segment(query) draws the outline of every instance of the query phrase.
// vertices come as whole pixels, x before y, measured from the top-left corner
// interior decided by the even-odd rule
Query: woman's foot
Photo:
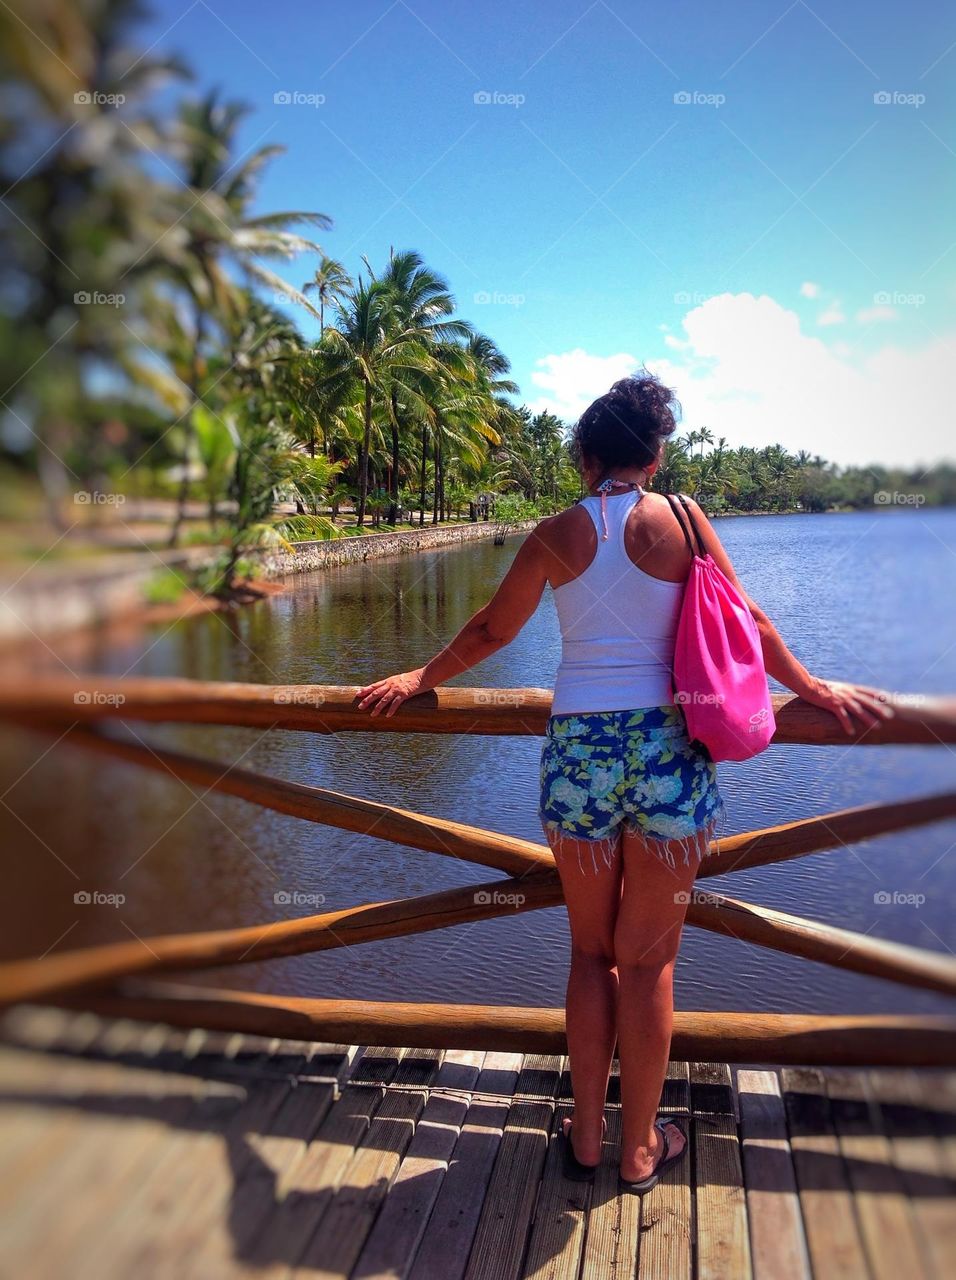
[[[600,1163],[602,1150],[603,1134],[606,1129],[606,1120],[602,1119],[602,1136],[596,1140],[587,1138],[581,1138],[576,1129],[572,1135],[572,1116],[563,1118],[562,1126],[564,1135],[570,1143],[575,1156],[581,1164],[596,1166]]]
[[[622,1158],[620,1165],[620,1176],[627,1181],[640,1181],[650,1176],[657,1167],[663,1153],[664,1140],[656,1123],[653,1128],[653,1146],[641,1149],[637,1157],[626,1160]],[[672,1122],[668,1122],[663,1126],[667,1134],[668,1158],[675,1157],[681,1153],[686,1145],[686,1139],[680,1128]]]

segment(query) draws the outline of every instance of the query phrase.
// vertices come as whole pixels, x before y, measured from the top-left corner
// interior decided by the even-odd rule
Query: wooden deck
[[[309,1044],[190,1032],[24,1006],[8,1014],[0,1028],[0,1195],[0,1275],[34,1280],[239,1276],[408,1277],[412,1280],[483,1280],[487,1277],[788,1279],[792,1277],[916,1279],[956,1275],[956,1072],[899,1070],[740,1069],[717,1063],[671,1063],[663,1108],[690,1116],[691,1154],[647,1197],[619,1193],[615,1179],[620,1110],[612,1081],[605,1161],[592,1188],[562,1179],[555,1136],[570,1106],[566,1060],[555,1056]]]

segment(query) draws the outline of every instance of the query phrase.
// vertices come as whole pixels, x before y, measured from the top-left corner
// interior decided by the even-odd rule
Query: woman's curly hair
[[[676,429],[680,408],[674,392],[643,368],[640,373],[615,382],[609,391],[594,401],[583,413],[572,431],[570,446],[573,459],[579,465],[584,457],[596,460],[605,468],[646,466],[657,458],[663,443]]]

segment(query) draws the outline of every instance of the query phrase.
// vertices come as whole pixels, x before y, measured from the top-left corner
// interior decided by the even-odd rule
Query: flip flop
[[[667,1169],[678,1162],[688,1149],[688,1139],[685,1127],[676,1116],[664,1116],[655,1122],[655,1127],[660,1131],[663,1142],[662,1153],[652,1173],[642,1180],[627,1180],[618,1172],[620,1186],[638,1194],[644,1194],[656,1186]],[[684,1138],[684,1144],[680,1151],[674,1155],[669,1154],[669,1141],[665,1128],[669,1124],[673,1124]]]
[[[599,1164],[584,1164],[578,1160],[574,1152],[570,1134],[573,1126],[573,1120],[565,1134],[563,1119],[559,1131],[559,1139],[563,1144],[562,1155],[563,1171],[564,1177],[572,1181],[587,1182],[592,1182]],[[606,1132],[607,1124],[606,1120],[602,1120],[602,1134]]]

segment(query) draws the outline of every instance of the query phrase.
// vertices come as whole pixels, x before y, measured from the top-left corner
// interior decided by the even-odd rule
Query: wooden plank
[[[731,1275],[737,1280],[751,1280],[752,1268],[741,1157],[735,1118],[730,1070],[726,1063],[691,1062],[690,1068],[693,1156],[696,1179],[696,1241],[697,1273],[699,1280],[724,1280]]]
[[[108,1223],[91,1232],[82,1251],[71,1261],[70,1280],[121,1280],[138,1273],[139,1261],[145,1249],[160,1267],[170,1186],[177,1186],[184,1170],[196,1158],[204,1159],[202,1141],[207,1133],[220,1142],[219,1134],[244,1104],[244,1092],[239,1084],[195,1078],[196,1094],[183,1118],[171,1117],[152,1164],[140,1169],[135,1180],[130,1180],[115,1205]]]
[[[176,1080],[155,1072],[131,1073],[124,1064],[104,1061],[73,1063],[61,1059],[61,1072],[68,1073],[74,1065],[95,1072],[96,1090],[67,1101],[80,1115],[73,1146],[47,1170],[40,1187],[24,1186],[24,1202],[16,1212],[16,1237],[23,1245],[29,1274],[38,1276],[74,1274],[75,1259],[84,1258],[88,1241],[103,1249],[130,1189],[163,1149],[169,1130],[189,1109],[200,1082],[190,1078]],[[12,1262],[18,1247],[9,1232],[5,1241],[5,1253]],[[51,1094],[50,1105],[60,1105],[59,1095]]]
[[[508,1052],[485,1053],[482,1070],[477,1080],[470,1105],[444,1179],[407,1280],[433,1280],[437,1275],[446,1280],[460,1280],[464,1274],[508,1115],[510,1102],[516,1088],[524,1055]]]
[[[3,1207],[65,1149],[80,1118],[79,1113],[66,1106],[68,1098],[79,1096],[85,1077],[76,1071],[65,1071],[56,1055],[9,1044],[0,1045],[0,1125],[4,1137],[0,1145],[0,1213]],[[57,1105],[50,1105],[50,1098],[57,1099]]]
[[[554,1110],[554,1098],[560,1082],[563,1059],[555,1056],[527,1055],[517,1083],[476,1231],[465,1275],[467,1280],[516,1280],[521,1277],[527,1238],[547,1151]]]
[[[894,1166],[879,1107],[869,1094],[864,1073],[830,1069],[826,1072],[827,1088],[841,1151],[845,1159],[864,1246],[872,1275],[879,1280],[898,1280],[902,1274],[909,1280],[925,1280],[928,1276],[919,1245],[911,1209],[898,1172]]]
[[[758,1280],[774,1280],[781,1275],[793,1280],[810,1280],[811,1271],[786,1123],[785,1110],[776,1071],[740,1070],[737,1076],[737,1093],[740,1115],[740,1130],[754,1278]]]
[[[687,1121],[688,1147],[686,1156],[666,1174],[659,1185],[640,1199],[640,1230],[637,1280],[689,1280],[692,1266],[692,1185],[693,1137],[690,1119],[690,1084],[688,1063],[671,1061],[668,1066],[658,1115],[677,1114]],[[633,1194],[625,1193],[623,1200],[635,1200]]]
[[[335,1195],[322,1216],[292,1274],[298,1276],[344,1277],[351,1273],[412,1138],[417,1123],[427,1101],[427,1089],[437,1076],[441,1060],[441,1050],[418,1049],[405,1054],[383,1100],[369,1126],[367,1133],[346,1167]]]
[[[620,1194],[618,1181],[621,1128],[621,1111],[619,1103],[612,1102],[606,1107],[607,1131],[605,1138],[605,1156],[596,1174],[589,1205],[581,1275],[590,1280],[630,1280],[635,1274],[641,1218],[640,1197]]]
[[[287,1277],[292,1266],[302,1255],[311,1237],[330,1205],[358,1146],[366,1136],[376,1113],[386,1096],[387,1085],[395,1078],[405,1050],[376,1046],[365,1048],[351,1076],[304,1153],[291,1170],[277,1182],[274,1202],[249,1249],[245,1261],[258,1277]]]
[[[156,1258],[156,1269],[170,1272],[176,1268],[163,1257],[162,1241],[170,1230],[169,1200],[178,1206],[177,1189],[183,1186],[184,1176],[197,1162],[211,1168],[209,1186],[198,1195],[210,1194],[215,1189],[217,1176],[224,1163],[223,1148],[227,1146],[225,1136],[234,1118],[243,1118],[241,1107],[248,1094],[241,1084],[238,1069],[246,1055],[236,1053],[234,1044],[228,1065],[234,1078],[223,1081],[216,1078],[198,1080],[204,1093],[180,1131],[169,1136],[162,1159],[140,1185],[133,1188],[120,1216],[119,1235],[115,1226],[111,1229],[108,1260],[101,1250],[93,1250],[74,1280],[100,1280],[105,1275],[121,1280],[136,1272],[145,1242]],[[354,1053],[342,1051],[342,1046],[316,1045],[312,1061],[341,1063],[343,1074],[354,1066]],[[234,1215],[219,1214],[209,1231],[214,1234],[234,1228],[237,1256],[241,1247],[239,1240],[241,1224]],[[193,1052],[193,1063],[212,1073],[221,1072],[224,1064],[220,1056]],[[229,1112],[224,1113],[218,1095],[224,1089],[237,1096]],[[247,1075],[254,1065],[245,1060]],[[174,1244],[170,1251],[174,1258],[178,1255]]]
[[[180,1171],[176,1194],[167,1201],[164,1229],[143,1245],[140,1265],[147,1274],[180,1275],[201,1247],[236,1185],[255,1155],[250,1136],[269,1132],[280,1109],[289,1094],[291,1086],[287,1080],[261,1079],[251,1072],[241,1084],[245,1095],[241,1105],[219,1131],[203,1135],[187,1166]]]
[[[276,1202],[278,1183],[294,1172],[339,1094],[340,1085],[347,1076],[352,1055],[345,1046],[313,1045],[303,1063],[300,1054],[289,1054],[290,1047],[299,1050],[303,1047],[283,1044],[273,1051],[258,1072],[259,1078],[273,1079],[273,1072],[279,1071],[289,1086],[268,1131],[247,1134],[248,1158],[230,1161],[233,1181],[227,1203],[206,1205],[207,1224],[200,1244],[183,1261],[181,1275],[201,1277],[228,1274],[233,1261],[247,1256]]]
[[[440,1191],[471,1102],[472,1092],[480,1076],[484,1052],[469,1050],[450,1050],[445,1055],[404,1158],[351,1274],[351,1280],[376,1280],[408,1274]]]
[[[879,1071],[867,1072],[867,1084],[872,1097],[878,1102],[894,1163],[909,1201],[918,1240],[928,1273],[935,1276],[956,1276],[956,1184],[947,1166],[946,1152],[939,1136],[953,1116],[945,1114],[945,1096],[930,1073]]]
[[[866,1280],[870,1273],[855,1213],[848,1173],[835,1129],[825,1077],[821,1071],[810,1068],[786,1068],[782,1073],[782,1091],[787,1117],[790,1142],[805,1234],[815,1280]]]
[[[573,1114],[573,1100],[569,1070],[562,1072],[559,1094],[561,1100],[555,1108],[550,1137],[535,1208],[522,1276],[535,1280],[577,1280],[583,1250],[591,1185],[566,1179],[563,1173],[562,1131],[563,1121]]]

